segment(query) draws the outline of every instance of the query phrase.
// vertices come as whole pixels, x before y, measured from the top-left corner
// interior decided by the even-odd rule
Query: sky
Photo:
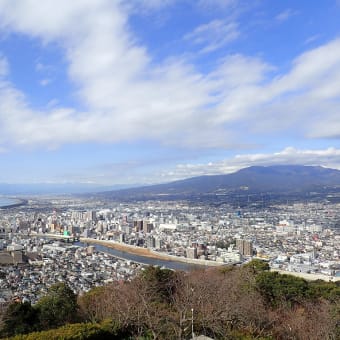
[[[0,0],[0,183],[91,183],[100,185],[160,183],[200,175],[230,173],[247,166],[282,164],[318,165],[340,169],[340,0],[124,0]]]

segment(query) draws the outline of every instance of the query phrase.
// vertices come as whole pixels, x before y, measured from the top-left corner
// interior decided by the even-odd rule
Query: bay
[[[11,198],[4,197],[0,197],[0,208],[9,206],[14,205],[20,203],[20,200]]]

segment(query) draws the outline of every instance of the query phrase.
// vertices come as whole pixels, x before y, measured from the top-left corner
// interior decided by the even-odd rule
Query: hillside
[[[191,339],[193,331],[196,335],[205,335],[217,340],[227,339],[242,340],[260,339],[264,340],[285,339],[307,340],[339,339],[339,301],[340,287],[334,282],[306,281],[297,277],[270,272],[267,264],[256,259],[244,266],[202,269],[190,272],[177,272],[157,267],[148,267],[132,280],[94,288],[88,292],[77,297],[66,284],[60,282],[50,287],[45,295],[32,307],[29,302],[14,302],[8,305],[1,315],[0,336],[16,340],[28,340],[63,339],[68,340],[131,339],[157,340]]]
[[[209,194],[213,195],[233,193],[237,192],[258,193],[297,193],[301,192],[340,187],[340,170],[325,168],[318,166],[282,165],[276,166],[254,166],[242,169],[232,174],[205,176],[195,177],[164,184],[162,184],[102,193],[103,197],[112,198],[145,197],[164,196],[174,196],[205,195]]]

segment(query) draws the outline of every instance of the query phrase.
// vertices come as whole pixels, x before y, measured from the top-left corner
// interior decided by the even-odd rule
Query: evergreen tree
[[[54,285],[50,287],[46,296],[42,297],[38,302],[36,306],[39,311],[39,315],[40,323],[42,329],[47,329],[60,326],[68,323],[72,323],[77,321],[78,316],[78,312],[77,297],[67,284],[61,282]]]
[[[15,302],[10,304],[7,309],[3,317],[3,326],[1,332],[1,336],[12,336],[12,335],[28,333],[33,331],[37,328],[35,326],[37,315],[37,311],[33,308],[29,302],[19,303],[21,302]]]

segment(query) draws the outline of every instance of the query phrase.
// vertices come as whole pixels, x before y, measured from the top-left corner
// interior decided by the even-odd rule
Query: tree
[[[3,319],[3,325],[1,333],[2,336],[10,336],[18,334],[22,334],[31,332],[36,329],[36,323],[37,311],[33,308],[29,302],[19,303],[21,302],[15,302],[10,304],[4,314]]]
[[[228,266],[228,272],[217,268],[212,268],[205,270],[198,270],[184,276],[178,283],[178,287],[173,297],[173,312],[174,320],[173,325],[178,338],[190,336],[192,317],[195,332],[201,333],[216,338],[233,338],[232,333],[236,330],[241,329],[245,329],[251,334],[260,334],[265,327],[267,327],[266,312],[262,299],[259,293],[251,286],[252,280],[247,271],[240,270],[239,268],[231,269]]]
[[[148,330],[154,339],[163,339],[170,336],[172,329],[169,318],[170,316],[170,306],[176,287],[177,278],[180,274],[168,269],[162,269],[158,267],[149,266],[143,271],[141,275],[132,281],[130,287],[133,291],[129,298],[138,302],[135,311],[135,316],[139,327],[143,327]]]
[[[107,302],[111,303],[111,298],[107,293],[109,289],[108,287],[101,286],[93,288],[89,291],[83,295],[78,298],[78,303],[80,308],[81,316],[85,321],[96,322],[103,320],[109,316],[107,312],[107,308],[108,306]]]
[[[49,288],[47,295],[43,297],[38,301],[37,306],[39,313],[40,324],[42,329],[47,329],[60,326],[69,323],[76,322],[78,318],[78,311],[77,298],[73,291],[69,288],[67,284],[63,283],[57,283]]]
[[[270,268],[268,262],[261,260],[257,259],[253,259],[248,263],[244,265],[244,268],[248,268],[252,270],[253,270],[254,273],[259,273],[264,271],[268,271]]]
[[[263,272],[256,276],[256,282],[258,289],[263,297],[264,297],[268,304],[278,307],[283,305],[292,306],[301,302],[311,297],[311,293],[308,282],[301,278],[295,277],[291,275],[280,274],[277,272]]]
[[[87,320],[96,321],[111,320],[115,329],[136,338],[152,339],[182,339],[190,337],[192,324],[196,334],[202,334],[221,339],[274,339],[340,339],[339,328],[339,312],[340,308],[339,285],[332,283],[310,282],[292,276],[266,271],[267,263],[254,261],[250,266],[217,268],[210,268],[187,273],[177,272],[150,267],[130,282],[122,282],[99,288],[81,298],[81,307]]]
[[[167,269],[162,269],[157,266],[149,266],[143,271],[140,279],[144,282],[149,291],[153,293],[154,299],[160,302],[169,302],[172,294],[174,293],[175,286],[175,280],[176,274],[174,271]]]
[[[304,301],[300,305],[293,308],[284,308],[277,310],[277,314],[273,329],[275,339],[291,339],[308,340],[331,339],[339,339],[336,334],[336,323],[339,318],[335,318],[331,317],[331,306],[329,302],[325,301],[310,302]]]

